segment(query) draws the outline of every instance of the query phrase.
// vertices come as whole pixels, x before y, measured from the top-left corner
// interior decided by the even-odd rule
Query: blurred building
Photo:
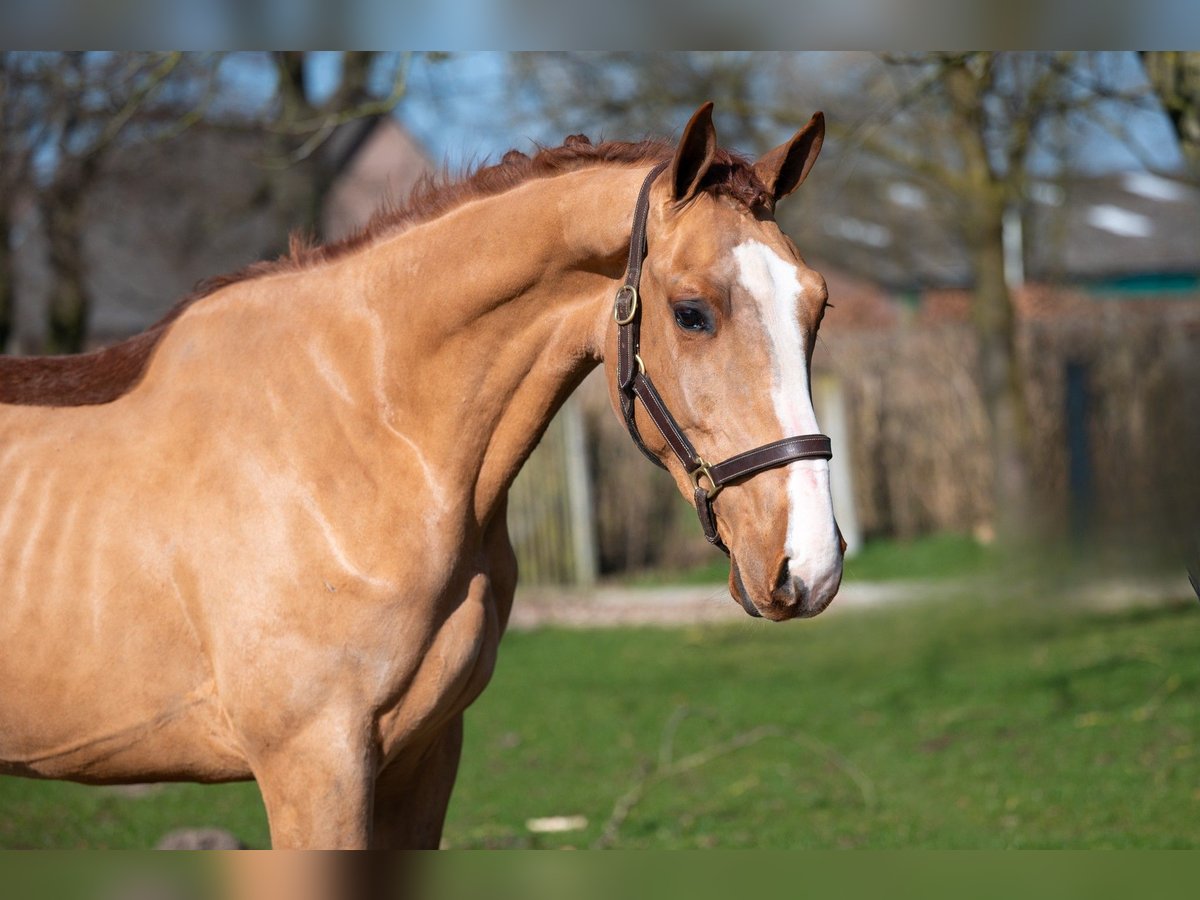
[[[325,201],[322,228],[325,239],[336,240],[365,225],[373,213],[384,203],[402,203],[422,177],[433,172],[434,167],[425,150],[392,116],[368,120],[342,129],[331,140],[332,149],[338,156],[340,174]]]
[[[1200,479],[1194,469],[1200,454],[1200,237],[1200,190],[1193,184],[1140,171],[1031,184],[1024,209],[1014,210],[1005,224],[1006,270],[1018,320],[1021,377],[1031,417],[1032,478],[1043,517],[1052,530],[1150,543],[1194,529],[1200,520]],[[825,318],[814,366],[842,384],[849,422],[856,513],[866,535],[912,536],[942,529],[988,535],[992,513],[988,427],[975,375],[975,337],[969,321],[971,273],[953,209],[916,184],[862,179],[843,185],[815,185],[813,194],[781,215],[809,262],[826,276],[834,309]]]
[[[169,141],[138,144],[109,156],[86,203],[84,249],[90,298],[89,343],[97,347],[140,331],[159,318],[202,279],[284,253],[305,189],[300,173],[273,162],[264,133],[196,127]],[[392,116],[350,122],[335,133],[321,150],[334,158],[337,176],[325,200],[321,226],[327,238],[337,238],[362,225],[386,198],[403,199],[421,176],[433,168],[426,154]],[[33,354],[41,348],[50,286],[45,234],[35,204],[25,201],[18,219],[14,250],[18,302],[15,348]]]
[[[1008,240],[1013,281],[1158,290],[1200,290],[1200,189],[1193,183],[1144,172],[1125,172],[1103,176],[1034,181],[1029,185],[1024,206],[1010,216]],[[901,297],[931,288],[967,288],[972,283],[967,254],[954,201],[919,184],[870,173],[844,181],[806,183],[799,202],[781,207],[781,222],[810,260],[850,273]]]

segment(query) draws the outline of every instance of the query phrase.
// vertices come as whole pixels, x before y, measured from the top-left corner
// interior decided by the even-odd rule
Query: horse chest
[[[444,619],[430,637],[428,646],[404,688],[385,709],[378,722],[384,760],[393,760],[412,744],[420,745],[422,736],[437,731],[474,701],[490,680],[495,664],[498,646],[511,595],[498,588],[486,572],[480,572],[470,579],[466,592],[446,605]]]

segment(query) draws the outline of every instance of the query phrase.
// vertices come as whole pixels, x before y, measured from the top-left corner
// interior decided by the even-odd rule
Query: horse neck
[[[367,285],[364,300],[382,324],[387,424],[412,436],[424,458],[452,471],[453,484],[471,483],[475,518],[486,523],[506,496],[508,487],[562,402],[603,356],[604,338],[611,316],[613,281],[622,271],[636,192],[644,171],[596,168],[527,182],[503,194],[471,202],[371,249],[364,260],[371,277],[354,279]]]

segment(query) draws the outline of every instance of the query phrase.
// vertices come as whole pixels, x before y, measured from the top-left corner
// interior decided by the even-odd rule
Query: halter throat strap
[[[669,163],[664,162],[655,166],[647,175],[640,188],[634,212],[628,260],[623,284],[617,290],[614,305],[614,318],[618,326],[618,356],[617,381],[621,408],[627,429],[635,445],[652,462],[665,469],[665,464],[647,448],[636,421],[636,401],[640,400],[651,420],[681,464],[691,480],[697,513],[708,541],[728,555],[729,551],[719,535],[713,501],[725,486],[768,469],[778,467],[800,459],[830,459],[832,455],[830,438],[821,434],[795,436],[764,445],[711,465],[702,458],[678,424],[655,387],[640,356],[640,322],[644,309],[639,292],[642,266],[647,252],[647,223],[649,212],[649,195],[653,182]]]

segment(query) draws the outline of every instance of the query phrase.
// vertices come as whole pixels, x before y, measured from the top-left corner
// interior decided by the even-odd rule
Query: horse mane
[[[300,271],[346,256],[379,240],[434,219],[473,200],[501,194],[525,182],[594,166],[630,166],[667,160],[675,150],[672,144],[657,140],[630,142],[609,141],[595,144],[582,134],[569,136],[560,147],[540,147],[533,156],[511,149],[497,164],[484,166],[463,178],[454,180],[447,172],[423,175],[404,204],[385,202],[364,227],[337,241],[319,245],[299,233],[291,234],[288,252],[277,259],[255,262],[237,271],[201,280],[192,292],[176,303],[163,318],[143,332],[111,346],[84,354],[36,357],[0,357],[0,403],[60,407],[105,404],[131,391],[143,376],[153,352],[170,327],[191,305],[235,283],[275,274]],[[772,197],[745,158],[719,148],[700,188],[718,196],[725,196],[750,209],[772,207]]]

